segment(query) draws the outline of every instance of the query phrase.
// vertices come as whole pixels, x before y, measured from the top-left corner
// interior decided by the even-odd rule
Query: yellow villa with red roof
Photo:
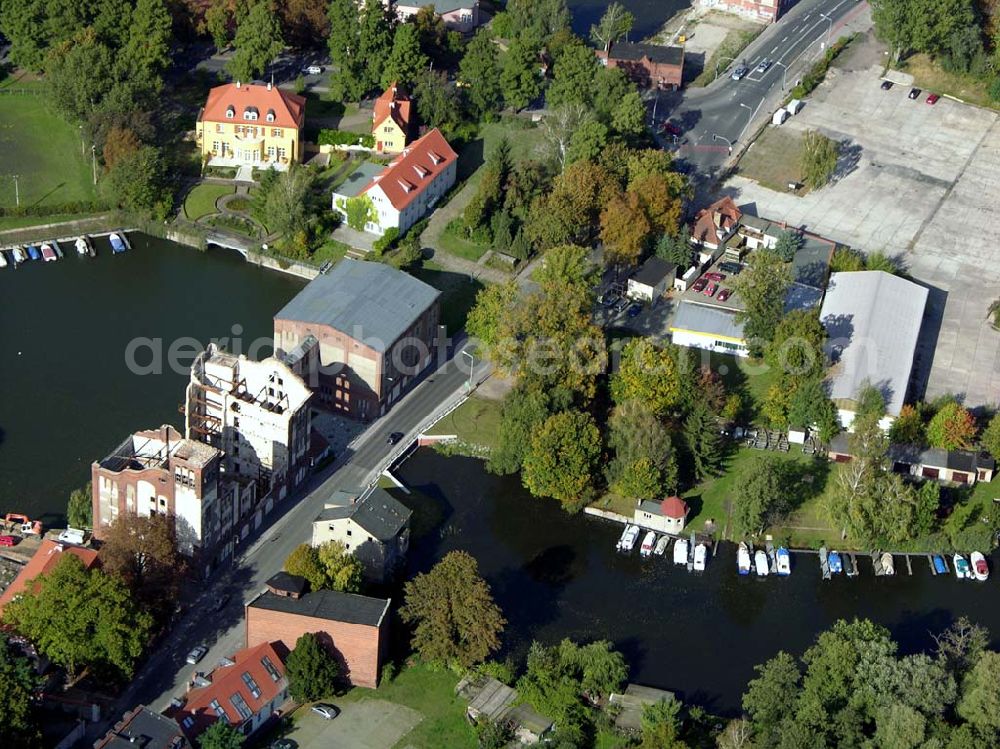
[[[237,82],[211,88],[205,105],[199,114],[196,135],[203,161],[211,166],[252,166],[263,168],[287,169],[290,164],[302,161],[303,147],[301,138],[305,115],[305,99],[267,84],[243,84]]]

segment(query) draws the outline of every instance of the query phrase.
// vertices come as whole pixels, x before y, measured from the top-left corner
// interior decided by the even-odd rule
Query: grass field
[[[406,668],[390,682],[383,681],[378,690],[355,688],[334,702],[344,703],[373,699],[383,700],[399,704],[417,710],[425,717],[415,728],[397,742],[396,748],[433,749],[444,747],[451,749],[475,749],[478,743],[474,732],[465,719],[465,703],[453,692],[459,677],[450,671],[419,664]]]
[[[904,61],[900,66],[902,70],[914,76],[914,86],[943,95],[949,95],[980,106],[995,109],[1000,108],[1000,103],[992,100],[988,93],[988,82],[970,75],[955,74],[945,71],[926,54],[916,54]]]
[[[501,406],[501,402],[475,397],[471,397],[458,408],[433,427],[431,434],[455,434],[464,442],[494,448],[497,443]]]
[[[766,27],[762,25],[753,29],[741,30],[735,29],[729,32],[717,49],[706,62],[702,71],[689,85],[699,87],[706,86],[715,79],[717,67],[720,75],[724,75],[728,65],[734,65],[734,58],[739,58],[740,54]]]
[[[470,240],[460,235],[461,230],[453,223],[445,227],[437,243],[438,247],[450,253],[474,262],[478,261],[490,248]]]
[[[771,126],[766,128],[761,136],[750,147],[740,161],[738,168],[740,175],[753,180],[765,187],[780,192],[787,192],[790,181],[802,185],[803,179],[801,164],[803,145],[801,135],[787,128]],[[801,195],[805,193],[805,188],[799,188],[796,194]]]
[[[483,287],[482,282],[465,275],[444,270],[433,262],[425,262],[422,268],[416,270],[411,274],[442,291],[441,306],[441,324],[445,325],[448,336],[454,335],[463,328],[469,312],[474,305],[476,296]]]
[[[191,221],[195,221],[204,216],[217,212],[216,202],[219,198],[234,193],[234,187],[230,185],[198,184],[188,194],[184,203],[184,213],[186,218]]]
[[[13,175],[17,175],[21,206],[58,205],[79,201],[95,200],[89,145],[83,144],[85,153],[81,153],[82,143],[80,129],[64,120],[56,111],[45,94],[24,95],[4,92],[24,89],[35,91],[42,90],[39,83],[7,79],[0,87],[0,154],[4,154],[0,166],[0,206],[12,207],[16,205]]]

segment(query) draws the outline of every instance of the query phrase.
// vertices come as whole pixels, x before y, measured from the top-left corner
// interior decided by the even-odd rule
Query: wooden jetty
[[[938,574],[933,562],[933,558],[931,554],[927,554],[926,556],[929,566],[930,571],[933,576]]]
[[[910,576],[912,576],[913,572],[911,562],[911,555],[907,554],[906,553],[905,557],[907,569]]]
[[[822,577],[825,580],[830,580],[832,576],[829,566],[828,557],[828,552],[825,546],[819,549],[819,555]]]

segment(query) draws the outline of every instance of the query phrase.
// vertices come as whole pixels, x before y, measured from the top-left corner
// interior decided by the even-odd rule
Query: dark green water
[[[635,16],[635,22],[628,40],[638,42],[658,32],[664,22],[680,10],[692,4],[683,0],[621,0],[622,4]],[[568,0],[567,4],[572,14],[574,32],[588,39],[591,25],[597,23],[610,3],[606,0]]]
[[[171,343],[187,337],[188,354],[176,357],[180,364],[189,365],[192,351],[216,339],[236,336],[245,350],[254,339],[268,338],[260,354],[269,354],[273,315],[305,282],[248,265],[239,255],[218,249],[204,253],[170,242],[132,235],[132,252],[113,256],[105,240],[98,241],[98,258],[80,258],[71,247],[64,247],[65,258],[56,263],[28,262],[15,271],[0,268],[0,512],[20,511],[53,523],[64,512],[67,492],[89,480],[91,461],[102,457],[132,431],[168,423],[183,428],[180,406],[188,376],[167,366]],[[141,338],[158,340],[164,363],[162,374],[134,375],[125,363],[129,342]],[[151,362],[150,348],[143,346],[135,358],[144,365]]]

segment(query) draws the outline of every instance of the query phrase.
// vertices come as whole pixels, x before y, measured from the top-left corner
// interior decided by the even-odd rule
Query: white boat
[[[616,551],[622,551],[625,540],[628,536],[632,525],[626,524],[619,539],[616,544]]]
[[[693,567],[695,571],[704,571],[706,566],[707,554],[707,548],[704,543],[700,543],[695,546]]]
[[[886,552],[881,555],[880,559],[883,569],[885,575],[890,576],[894,575],[894,562],[892,554],[888,552]]]
[[[84,255],[88,254],[88,246],[86,240],[82,237],[78,237],[75,241],[74,245],[79,255]]]
[[[5,255],[1,250],[0,253],[0,268],[4,268],[7,267],[8,263]]]
[[[970,554],[970,561],[971,571],[975,579],[981,582],[987,580],[989,573],[989,568],[985,556],[981,553],[977,551]]]
[[[42,256],[44,262],[54,262],[58,260],[58,256],[50,243],[41,243],[40,249]]]
[[[674,547],[673,558],[674,564],[686,566],[688,561],[688,541],[680,537],[675,543]]]
[[[666,535],[662,535],[658,540],[654,549],[653,554],[657,556],[663,556],[669,544],[670,540],[670,536]]]
[[[741,542],[738,547],[737,561],[738,565],[738,571],[740,575],[749,575],[751,568],[751,559],[748,546],[745,542]]]
[[[769,569],[767,556],[764,550],[758,549],[754,556],[754,563],[756,574],[761,577],[766,577],[769,573]]]
[[[789,576],[791,572],[790,563],[790,555],[788,550],[783,547],[779,547],[776,552],[777,568],[777,574],[780,576]]]
[[[640,556],[647,559],[653,552],[656,541],[656,533],[653,531],[648,531],[645,536],[641,545],[640,552]]]
[[[108,238],[114,254],[123,253],[127,250],[127,245],[123,239],[123,237],[116,233],[111,233]]]
[[[638,526],[634,525],[627,526],[627,528],[625,533],[619,543],[619,550],[626,553],[630,553],[633,549],[638,538],[640,530]]]
[[[953,558],[953,563],[955,574],[958,579],[971,579],[973,575],[968,562],[961,554],[955,554]]]
[[[26,256],[24,250],[20,247],[15,247],[12,251],[15,263],[18,264],[25,262]]]

